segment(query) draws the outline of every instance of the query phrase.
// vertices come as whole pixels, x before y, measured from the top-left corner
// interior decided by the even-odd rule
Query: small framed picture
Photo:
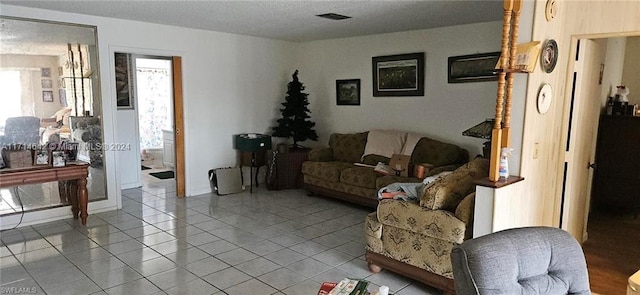
[[[336,101],[337,105],[360,105],[360,79],[351,79],[347,80],[336,80]]]
[[[51,89],[53,85],[51,84],[53,84],[51,79],[42,79],[41,81],[41,85],[43,89]]]
[[[79,143],[75,142],[62,142],[60,146],[60,150],[62,150],[65,161],[66,162],[73,162],[77,160],[77,154],[79,147]]]
[[[51,77],[51,68],[41,68],[41,76],[44,77]]]
[[[53,91],[48,90],[46,91],[42,91],[42,94],[43,102],[53,102]]]
[[[34,165],[42,166],[43,165],[49,165],[50,163],[49,158],[50,160],[49,154],[49,150],[46,148],[42,148],[35,151],[34,160]]]
[[[116,104],[118,109],[133,109],[134,105],[135,87],[134,89],[135,69],[133,69],[133,61],[130,53],[126,53],[114,52],[115,70],[117,100]]]
[[[58,74],[59,76],[63,76],[63,68],[64,67],[60,66],[58,68]]]
[[[55,167],[64,167],[65,165],[64,151],[53,151],[52,154],[52,166]]]

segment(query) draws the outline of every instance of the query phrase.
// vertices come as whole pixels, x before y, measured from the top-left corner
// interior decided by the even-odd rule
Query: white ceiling
[[[0,0],[0,3],[21,6],[124,19],[216,31],[301,42],[308,41],[395,32],[473,23],[502,20],[502,0],[479,0],[473,1],[451,0],[399,1],[217,1],[111,1],[91,0],[61,1],[57,0],[43,1],[24,0],[18,1]],[[335,13],[351,16],[351,19],[336,21],[321,18],[314,16],[322,13]]]

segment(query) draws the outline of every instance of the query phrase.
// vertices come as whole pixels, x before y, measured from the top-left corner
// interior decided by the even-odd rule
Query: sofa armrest
[[[323,147],[325,148],[315,148],[308,152],[308,159],[309,161],[322,162],[326,162],[333,161],[333,151],[332,149],[328,147]]]
[[[455,217],[457,218],[466,224],[465,240],[473,238],[473,225],[474,217],[475,195],[475,191],[466,196],[460,203],[457,207],[455,211]]]

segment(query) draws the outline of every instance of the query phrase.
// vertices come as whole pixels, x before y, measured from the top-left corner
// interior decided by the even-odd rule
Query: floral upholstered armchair
[[[396,200],[384,200],[379,203],[376,211],[368,215],[365,220],[366,258],[371,271],[378,272],[383,268],[412,278],[442,290],[447,294],[455,294],[450,256],[453,247],[472,237],[474,203],[475,199],[475,187],[474,180],[488,176],[489,164],[488,159],[476,158],[447,175],[440,178],[422,188],[419,202]]]

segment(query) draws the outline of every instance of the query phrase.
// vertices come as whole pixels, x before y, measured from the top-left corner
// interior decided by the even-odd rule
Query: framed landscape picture
[[[360,79],[351,79],[347,80],[336,80],[336,101],[337,105],[360,105]]]
[[[497,81],[497,73],[495,68],[500,58],[500,52],[490,52],[492,53],[474,54],[470,55],[454,56],[448,58],[448,83],[457,83],[476,82],[493,81]]]
[[[425,53],[411,53],[407,54],[372,57],[373,85],[373,97],[388,96],[424,96],[424,83]]]

